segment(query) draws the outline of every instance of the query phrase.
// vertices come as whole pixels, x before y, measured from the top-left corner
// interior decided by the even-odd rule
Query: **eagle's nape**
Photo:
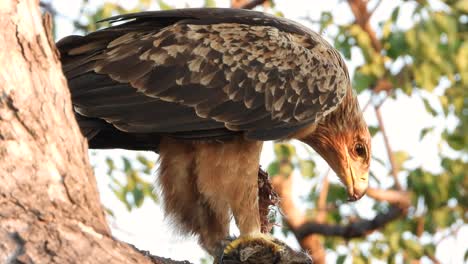
[[[122,15],[108,20],[123,23],[82,37],[76,36],[67,37],[58,43],[64,72],[68,80],[77,119],[92,148],[120,148],[157,151],[160,155],[160,183],[167,213],[174,218],[181,232],[198,235],[203,246],[211,253],[228,234],[229,210],[233,213],[242,237],[255,236],[260,232],[257,177],[259,156],[262,141],[292,138],[298,139],[313,147],[330,165],[346,186],[351,200],[360,199],[367,187],[370,151],[370,136],[351,85],[346,67],[340,55],[319,35],[302,26],[288,20],[257,12],[228,9],[183,9]]]

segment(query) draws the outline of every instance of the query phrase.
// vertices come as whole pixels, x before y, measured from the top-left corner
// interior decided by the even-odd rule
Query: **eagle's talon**
[[[265,263],[288,264],[311,263],[310,257],[306,253],[294,251],[284,243],[268,235],[256,235],[254,236],[244,236],[237,239],[228,244],[224,249],[217,263],[222,264],[239,264],[243,263],[248,264],[253,264],[255,263],[260,264]]]

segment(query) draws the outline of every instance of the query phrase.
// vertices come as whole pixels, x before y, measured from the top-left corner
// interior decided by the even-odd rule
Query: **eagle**
[[[198,236],[200,245],[214,255],[222,240],[229,236],[229,224],[232,214],[240,232],[239,238],[268,240],[260,231],[258,195],[258,178],[260,153],[264,141],[296,139],[308,145],[321,155],[345,185],[350,201],[358,200],[365,194],[368,184],[368,175],[371,152],[370,135],[351,84],[349,74],[343,58],[323,37],[304,26],[287,19],[260,12],[236,9],[208,8],[196,8],[127,14],[105,19],[111,26],[84,36],[68,36],[57,43],[64,73],[68,82],[77,121],[91,148],[102,149],[115,148],[156,151],[159,155],[159,182],[165,212],[170,216],[180,231]]]

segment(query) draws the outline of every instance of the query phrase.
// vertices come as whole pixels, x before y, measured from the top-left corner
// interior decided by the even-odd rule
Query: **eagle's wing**
[[[71,90],[75,111],[84,116],[103,119],[120,130],[131,133],[163,133],[177,137],[196,138],[216,138],[242,133],[248,138],[259,140],[270,140],[285,137],[299,129],[318,120],[335,109],[342,99],[349,83],[349,78],[343,61],[338,53],[318,35],[290,21],[252,11],[223,9],[190,9],[181,11],[148,12],[117,17],[113,20],[128,22],[81,37],[72,36],[58,43],[62,58],[63,68]]]

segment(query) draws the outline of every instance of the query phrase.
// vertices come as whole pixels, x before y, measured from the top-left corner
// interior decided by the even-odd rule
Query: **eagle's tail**
[[[112,125],[101,119],[88,117],[75,113],[75,117],[78,123],[84,137],[88,140],[89,148],[96,149],[107,149],[118,148],[134,150],[146,150],[158,152],[159,151],[160,135],[156,133],[128,133],[117,129]]]

